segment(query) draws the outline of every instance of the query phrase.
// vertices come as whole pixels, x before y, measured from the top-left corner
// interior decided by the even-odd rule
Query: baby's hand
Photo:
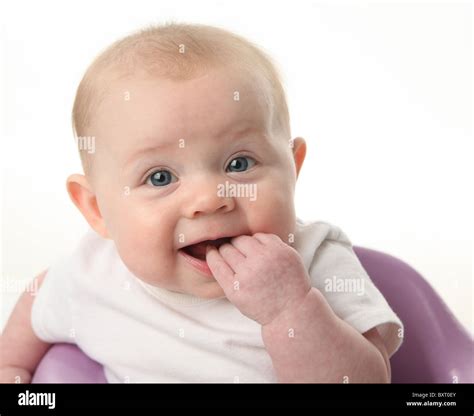
[[[230,244],[224,244],[218,249],[208,245],[206,258],[208,265],[217,281],[223,289],[227,297],[243,314],[259,323],[263,326],[269,323],[283,311],[298,304],[311,289],[310,280],[298,252],[283,242],[278,236],[271,234],[258,233],[251,236],[239,236],[232,239]]]

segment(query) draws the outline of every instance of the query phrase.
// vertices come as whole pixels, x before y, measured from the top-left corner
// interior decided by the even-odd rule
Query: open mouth
[[[206,248],[209,244],[217,248],[226,243],[230,242],[232,237],[226,237],[213,240],[207,240],[181,248],[182,251],[189,255],[202,261],[206,261]]]

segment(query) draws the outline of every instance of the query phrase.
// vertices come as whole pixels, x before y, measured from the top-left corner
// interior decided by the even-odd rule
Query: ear
[[[96,196],[87,178],[81,174],[74,174],[68,177],[66,185],[68,193],[72,201],[82,214],[91,227],[100,235],[104,238],[108,239],[109,237],[104,221],[99,209]]]
[[[298,137],[293,140],[293,155],[295,163],[297,176],[298,177],[301,168],[305,159],[306,153],[306,144],[304,139],[300,137]]]

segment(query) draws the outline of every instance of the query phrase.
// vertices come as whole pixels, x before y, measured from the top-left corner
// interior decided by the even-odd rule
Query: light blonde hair
[[[90,128],[92,120],[107,92],[108,82],[112,76],[125,77],[142,72],[148,75],[176,80],[190,79],[211,68],[221,66],[243,71],[249,76],[265,81],[261,93],[271,112],[271,125],[272,131],[290,140],[289,112],[283,86],[278,70],[270,57],[261,49],[244,38],[229,31],[216,27],[197,24],[169,23],[149,26],[115,42],[97,56],[87,70],[80,83],[77,90],[72,112],[73,133],[77,139],[91,135]],[[80,151],[82,165],[87,175],[91,169],[91,161],[87,152]]]

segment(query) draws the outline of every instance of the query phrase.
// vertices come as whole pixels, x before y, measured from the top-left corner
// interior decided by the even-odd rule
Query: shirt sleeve
[[[389,356],[393,355],[402,344],[403,325],[400,319],[391,308],[381,293],[373,283],[354,252],[350,241],[344,233],[337,227],[333,226],[315,252],[314,257],[309,270],[312,286],[320,290],[337,316],[338,316],[362,334],[376,326],[385,344]]]
[[[72,320],[72,300],[71,296],[72,290],[72,277],[70,273],[69,261],[70,259],[66,257],[48,269],[42,284],[37,293],[32,306],[31,316],[32,328],[36,335],[42,340],[49,343],[64,342],[72,343],[74,339],[74,330]]]

